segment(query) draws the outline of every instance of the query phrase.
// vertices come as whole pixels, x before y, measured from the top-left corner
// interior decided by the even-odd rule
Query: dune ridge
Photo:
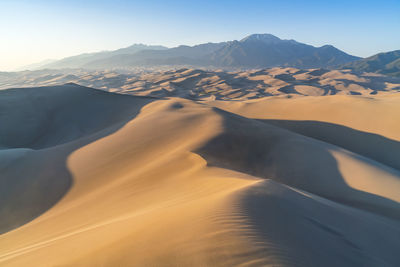
[[[0,90],[0,123],[7,126],[1,129],[0,157],[1,187],[0,216],[7,219],[0,224],[0,265],[14,266],[202,266],[396,266],[400,261],[398,253],[400,236],[400,171],[396,148],[400,140],[395,114],[399,113],[397,94],[361,96],[345,95],[288,98],[279,96],[241,101],[221,101],[216,98],[205,98],[200,101],[180,97],[156,98],[110,93],[72,84],[61,86]],[[371,142],[350,142],[362,136]],[[303,121],[319,123],[311,127]],[[275,75],[286,75],[280,68]]]
[[[349,70],[279,68],[229,71],[219,70],[207,70],[182,68],[173,70],[147,69],[131,71],[106,70],[102,71],[74,70],[52,70],[30,71],[0,74],[0,89],[15,87],[51,86],[67,83],[72,83],[118,93],[136,95],[159,97],[178,97],[196,100],[235,100],[240,101],[263,98],[270,96],[278,96],[295,98],[305,96],[356,95],[372,96],[398,93],[400,89],[400,78],[391,77],[370,73],[356,73]]]

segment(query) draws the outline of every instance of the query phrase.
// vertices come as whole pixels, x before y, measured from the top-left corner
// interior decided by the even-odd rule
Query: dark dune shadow
[[[329,152],[326,144],[258,121],[246,118],[215,108],[216,112],[224,117],[224,131],[200,148],[195,151],[207,161],[208,165],[230,169],[263,178],[268,178],[280,183],[295,187],[337,202],[400,220],[400,207],[399,203],[383,197],[351,188],[344,180],[339,170],[336,160]]]
[[[209,86],[214,83],[210,81],[203,83],[203,79],[216,76],[221,80],[220,83],[226,85],[239,92],[239,90],[245,94],[247,90],[255,90],[261,86],[263,87],[267,87],[263,81],[251,80],[245,77],[239,77],[235,74],[222,72],[215,72],[199,70],[191,70],[191,71],[183,75],[169,77],[165,77],[158,81],[152,82],[153,85],[160,85],[167,82],[173,88],[173,92],[165,91],[158,91],[153,94],[153,96],[179,96],[193,100],[199,100],[214,95],[218,100],[227,96],[220,93],[225,91],[223,90],[219,91],[207,92],[205,90],[205,86]],[[219,83],[214,86],[218,88]],[[136,91],[146,91],[146,89]],[[171,74],[178,73],[179,72],[174,72]]]
[[[286,85],[288,86],[284,86],[278,89],[278,91],[279,91],[286,94],[301,94],[294,89],[294,85]]]
[[[46,75],[42,77],[35,78],[33,81],[34,83],[38,83],[43,82],[54,79],[58,77],[62,76],[62,74],[50,74]]]
[[[322,95],[326,95],[330,92],[331,94],[335,94],[336,92],[331,89],[329,89],[329,87],[318,85],[320,84],[309,84],[302,82],[296,82],[295,84],[291,84],[280,88],[277,90],[279,91],[286,94],[293,94],[308,95],[297,91],[295,88],[295,86],[300,85],[313,86],[323,90],[324,91]]]
[[[321,84],[319,84],[320,78],[314,78],[310,79],[296,79],[296,84],[311,85],[312,85],[316,86],[321,87]]]
[[[185,97],[194,100],[200,100],[206,97],[210,97],[212,95],[216,97],[216,99],[223,100],[230,95],[238,93],[242,93],[239,97],[244,95],[250,91],[256,91],[260,87],[268,87],[263,81],[251,80],[245,77],[239,77],[235,74],[222,72],[211,72],[201,71],[199,75],[191,77],[192,73],[189,73],[188,77],[184,76],[185,80],[178,82],[170,82],[170,84],[174,86],[177,92],[183,93],[193,91],[193,94],[186,94]],[[204,92],[204,86],[208,84],[197,85],[201,80],[208,77],[212,77],[213,76],[217,76],[221,80],[222,84],[226,85],[232,88],[232,92],[225,94],[225,90],[219,90],[212,92]],[[214,86],[218,89],[218,84]],[[264,92],[260,95],[266,95]],[[260,93],[259,91],[256,92]]]
[[[400,233],[400,228],[397,222],[388,220],[378,215],[328,201],[320,201],[314,196],[306,196],[283,185],[267,180],[240,192],[239,210],[248,220],[250,227],[257,232],[252,237],[256,243],[264,244],[266,240],[268,245],[260,251],[261,257],[278,256],[277,260],[284,262],[286,266],[395,266],[400,260],[400,256],[397,252],[400,247],[398,240]]]
[[[269,75],[268,69],[263,69],[259,70],[249,74],[249,77],[252,77],[262,75]]]
[[[350,91],[350,95],[362,95],[360,92],[352,91]]]
[[[3,234],[27,223],[39,216],[56,204],[68,191],[73,184],[73,178],[66,165],[68,156],[77,149],[109,135],[115,132],[138,115],[142,107],[157,99],[146,97],[136,97],[115,94],[71,84],[62,86],[0,90],[0,101],[9,98],[13,101],[8,107],[2,107],[1,111],[6,116],[0,116],[0,121],[3,125],[10,120],[21,120],[16,123],[11,123],[12,129],[0,129],[0,148],[0,180],[0,234]],[[47,101],[51,104],[44,108],[46,115],[53,114],[44,120],[38,118],[40,125],[35,129],[35,125],[24,128],[25,123],[31,119],[33,120],[41,115],[37,109],[42,105]],[[25,98],[29,98],[31,103],[37,101],[37,105],[33,105],[27,114],[17,114],[19,108],[25,108],[18,103]],[[29,116],[25,122],[23,119],[25,115]],[[64,101],[68,104],[63,106]],[[46,100],[46,95],[50,98]],[[31,135],[36,135],[32,139]]]
[[[226,73],[220,72],[222,73],[216,73],[217,76],[233,89],[240,89],[247,88],[245,89],[251,88],[255,88],[259,85],[266,86],[264,82],[259,80],[253,80],[249,79],[246,77],[237,77],[237,75],[236,74]]]
[[[189,71],[189,69],[179,69],[181,70],[172,71],[168,71],[163,74],[169,75],[174,74],[172,77],[164,77],[161,79],[157,81],[153,82],[153,84],[157,85],[161,85],[163,83],[170,82],[175,83],[173,81],[179,78],[188,78],[184,81],[191,87],[194,87],[198,80],[207,76],[212,75],[212,73],[207,71],[199,70],[198,69],[192,70],[184,76],[177,76],[176,74],[181,74],[182,72]],[[181,82],[175,82],[179,87],[180,83]],[[145,78],[144,80],[138,80],[140,81],[144,81],[146,82]]]
[[[273,77],[280,80],[287,82],[293,82],[297,80],[292,76],[294,75],[290,74],[284,73],[286,74],[282,74],[274,75]]]
[[[337,124],[315,121],[280,120],[259,120],[259,121],[274,125],[291,131],[341,147],[353,152],[369,158],[396,169],[400,171],[400,142],[385,137],[380,135],[361,131]]]
[[[122,74],[117,75],[119,76],[106,78],[104,76],[103,80],[102,78],[103,86],[106,86],[108,88],[116,88],[123,87],[126,83],[129,77],[128,75]]]
[[[291,74],[293,75],[297,75],[309,72],[309,70],[305,69],[299,69],[299,70]]]
[[[309,72],[310,75],[315,76],[320,76],[328,72],[329,72],[331,71],[326,69],[320,68],[322,69],[317,69]]]
[[[389,81],[386,79],[387,80],[382,79],[379,77],[365,77],[370,80],[365,82],[361,81],[356,81],[345,79],[334,79],[343,83],[346,87],[350,85],[355,84],[361,86],[365,88],[369,88],[373,90],[374,91],[387,91],[390,89],[386,89],[387,85],[385,84]]]

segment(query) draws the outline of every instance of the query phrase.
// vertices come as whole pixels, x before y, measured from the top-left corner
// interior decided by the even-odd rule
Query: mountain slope
[[[380,53],[373,56],[346,64],[341,68],[346,69],[351,69],[358,72],[371,72],[388,75],[393,76],[400,77],[400,50],[390,51],[392,52]]]
[[[139,44],[135,44],[128,47],[119,49],[112,51],[105,51],[92,53],[88,53],[75,56],[69,57],[53,62],[49,64],[41,65],[40,68],[60,69],[61,68],[80,68],[92,61],[106,58],[118,55],[126,55],[133,54],[142,50],[148,49],[157,50],[162,50],[168,48],[161,46],[156,46]]]
[[[33,70],[43,69],[44,67],[45,66],[57,61],[57,60],[52,59],[48,59],[46,60],[32,64],[23,66],[16,69],[15,71]]]
[[[208,63],[207,56],[214,51],[219,49],[224,46],[225,43],[208,43],[192,46],[181,46],[164,50],[158,50],[158,51],[149,49],[141,51],[133,55],[117,55],[97,60],[92,60],[83,66],[90,69],[115,68],[121,68],[139,66],[148,66],[171,65],[207,65]]]
[[[209,67],[236,68],[259,68],[281,66],[286,66],[304,68],[330,67],[347,63],[359,59],[359,58],[347,54],[329,45],[318,47],[300,43],[293,40],[283,40],[271,34],[253,34],[239,41],[235,41],[216,43],[208,43],[191,46],[180,46],[168,49],[162,47],[158,47],[139,45],[135,45],[131,47],[114,51],[79,55],[74,57],[71,57],[43,66],[49,68],[81,68],[96,69],[119,68],[152,67],[165,66],[186,66]]]
[[[224,66],[258,68],[262,68],[280,66],[286,66],[304,68],[308,68],[327,67],[345,63],[359,59],[358,58],[347,54],[333,47],[328,45],[317,48],[312,46],[300,43],[293,40],[282,40],[270,34],[257,34],[246,37],[240,41],[234,41],[227,44],[224,48],[217,51],[212,55],[212,61],[214,65],[220,66]]]

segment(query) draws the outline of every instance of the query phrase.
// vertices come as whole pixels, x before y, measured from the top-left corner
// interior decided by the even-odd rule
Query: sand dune
[[[267,96],[277,96],[281,95],[290,97],[311,96],[348,95],[361,95],[370,96],[396,93],[400,91],[400,78],[391,77],[369,73],[355,74],[348,70],[308,69],[304,70],[293,68],[271,68],[273,69],[238,71],[229,72],[220,70],[179,69],[175,70],[145,70],[133,72],[110,71],[58,70],[27,71],[0,75],[0,88],[43,86],[52,86],[70,82],[107,91],[136,95],[162,97],[176,97],[189,98],[195,100],[213,99],[222,100],[245,100],[263,98]]]
[[[356,96],[328,96],[323,98],[317,97],[295,98],[288,100],[284,98],[266,98],[252,101],[240,102],[214,101],[209,103],[215,106],[234,113],[281,127],[320,140],[336,145],[381,162],[395,168],[400,169],[400,149],[399,145],[400,137],[400,126],[399,122],[400,110],[398,104],[400,100],[400,95],[394,94],[389,96],[360,97]]]
[[[9,266],[398,266],[400,262],[400,196],[399,125],[400,99],[395,92],[384,89],[382,95],[355,96],[349,95],[320,96],[322,87],[306,87],[292,82],[314,76],[332,86],[332,75],[361,84],[370,82],[367,77],[354,77],[347,73],[318,70],[274,69],[268,71],[240,73],[226,73],[185,70],[143,74],[143,90],[134,91],[147,97],[111,93],[72,84],[61,86],[0,90],[0,134],[0,265]],[[250,89],[245,89],[247,96],[243,96],[243,85],[252,79],[256,83],[270,79],[267,92],[250,101]],[[199,82],[206,88],[222,88],[218,96],[195,98],[183,88],[197,88]],[[281,94],[284,89],[314,96],[288,98]],[[154,88],[149,88],[149,82],[164,89],[163,98],[152,98]],[[343,92],[357,90],[350,85],[343,85]],[[129,93],[131,89],[123,88],[120,92]],[[276,92],[280,92],[277,96],[263,97]],[[165,98],[168,92],[180,92]]]

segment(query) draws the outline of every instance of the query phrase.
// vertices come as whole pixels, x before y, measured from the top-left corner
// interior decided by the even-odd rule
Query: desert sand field
[[[0,266],[372,266],[400,266],[400,79],[368,74],[358,75],[346,71],[275,68],[266,70],[229,72],[186,69],[132,74],[79,72],[71,74],[16,73],[14,78],[3,78],[0,101]]]
[[[9,73],[0,73],[0,89],[23,87],[52,86],[68,83],[73,83],[102,90],[126,94],[159,97],[178,97],[199,100],[213,99],[218,100],[241,100],[258,99],[263,97],[283,95],[292,97],[301,96],[354,95],[364,95],[369,96],[395,93],[400,91],[400,78],[385,76],[372,73],[366,73],[360,74],[347,70],[309,69],[283,68],[276,68],[256,70],[236,71],[229,72],[220,70],[208,70],[180,68],[181,69],[153,70],[146,69],[133,71],[108,70],[98,71],[91,71],[79,69],[24,71]]]

